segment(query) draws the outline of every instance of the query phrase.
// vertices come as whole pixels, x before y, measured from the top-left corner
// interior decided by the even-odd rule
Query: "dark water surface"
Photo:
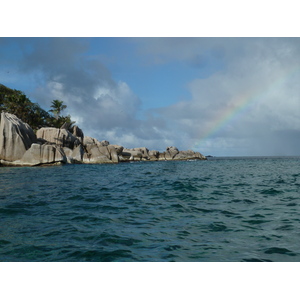
[[[217,261],[300,261],[300,157],[262,158],[227,158],[211,159],[207,161],[126,163],[115,165],[71,165],[51,167],[17,168],[0,168],[0,261]]]

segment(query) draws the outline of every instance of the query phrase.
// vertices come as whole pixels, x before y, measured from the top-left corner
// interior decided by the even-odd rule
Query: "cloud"
[[[30,88],[26,92],[31,99],[36,99],[42,107],[48,108],[53,99],[63,100],[68,106],[67,111],[88,136],[108,140],[113,144],[120,144],[126,147],[134,147],[145,146],[151,149],[163,150],[168,146],[174,145],[181,149],[192,148],[205,154],[220,155],[255,155],[300,154],[299,142],[300,119],[299,78],[300,62],[299,58],[300,48],[299,38],[144,38],[126,39],[126,43],[136,50],[134,60],[125,66],[135,65],[135,72],[142,76],[143,68],[151,65],[154,76],[161,75],[155,73],[155,65],[160,72],[166,66],[176,62],[179,67],[175,70],[189,73],[191,78],[186,86],[189,95],[179,101],[174,100],[173,104],[145,110],[143,106],[143,99],[135,92],[126,80],[115,80],[107,66],[103,64],[100,54],[90,54],[90,40],[73,38],[33,38],[2,41],[3,47],[10,47],[10,54],[4,53],[2,48],[2,65],[10,61],[12,69],[18,72],[16,77],[20,83],[25,76]],[[162,84],[156,87],[156,93],[163,89],[165,79],[157,77],[155,82]],[[170,74],[170,80],[174,79],[174,85],[179,83],[175,80],[176,74]],[[114,57],[114,64],[119,60]],[[128,59],[134,59],[128,54]]]
[[[70,114],[77,123],[84,131],[85,135],[89,135],[101,140],[105,139],[114,144],[120,144],[127,147],[148,146],[153,146],[153,140],[160,145],[158,141],[164,138],[163,128],[164,122],[150,115],[142,120],[137,116],[141,113],[141,100],[124,81],[115,81],[112,77],[110,71],[94,56],[86,55],[88,44],[86,40],[82,41],[77,39],[54,38],[49,39],[32,39],[28,45],[21,42],[20,46],[23,50],[23,55],[19,63],[19,73],[24,74],[35,74],[36,88],[28,93],[30,98],[37,99],[41,107],[49,107],[53,99],[63,100],[67,107],[66,113]]]
[[[156,109],[156,113],[166,120],[176,131],[179,137],[185,136],[190,146],[194,146],[198,150],[217,155],[237,155],[300,154],[299,143],[292,140],[298,136],[294,133],[300,130],[299,114],[300,110],[300,96],[298,83],[300,78],[299,39],[221,39],[224,43],[222,60],[225,67],[207,78],[196,78],[188,84],[191,98],[176,103],[168,107]],[[172,52],[174,59],[181,58],[188,61],[200,51],[200,47],[189,48],[187,44],[177,43],[177,49]],[[167,52],[172,50],[165,45],[160,54],[156,48],[151,55],[168,57]],[[184,147],[183,140],[178,137],[179,147]],[[216,43],[208,43],[204,48],[204,52],[208,51],[207,47]],[[180,51],[188,47],[190,52],[184,51],[184,56]],[[290,145],[286,148],[284,144]]]

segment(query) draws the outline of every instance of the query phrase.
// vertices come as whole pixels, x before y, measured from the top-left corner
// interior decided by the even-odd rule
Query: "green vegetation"
[[[53,113],[56,119],[59,119],[61,111],[65,109],[67,106],[63,104],[63,101],[57,100],[53,100],[52,103],[51,107],[54,109],[48,111]]]
[[[4,111],[15,115],[23,121],[27,123],[32,129],[36,130],[42,127],[61,127],[65,122],[72,123],[70,115],[66,116],[61,116],[61,113],[67,106],[63,104],[63,101],[57,100],[53,100],[51,107],[52,109],[47,112],[39,106],[39,104],[31,102],[29,98],[22,92],[18,90],[12,89],[0,84],[0,113]]]

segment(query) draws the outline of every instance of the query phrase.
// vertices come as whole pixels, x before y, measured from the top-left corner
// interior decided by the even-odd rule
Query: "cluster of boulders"
[[[80,128],[71,124],[64,124],[60,129],[50,127],[40,128],[35,134],[29,125],[23,122],[14,115],[2,111],[0,123],[0,164],[4,165],[25,166],[31,166],[47,164],[76,163],[94,163],[115,163],[131,161],[143,161],[176,160],[207,159],[201,153],[190,150],[186,151],[180,151],[175,147],[168,147],[165,152],[161,153],[155,150],[150,151],[145,147],[129,149],[119,145],[110,145],[108,141],[99,141],[94,138],[85,136]]]

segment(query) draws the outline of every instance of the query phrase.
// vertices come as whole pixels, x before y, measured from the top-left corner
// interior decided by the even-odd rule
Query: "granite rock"
[[[81,144],[81,141],[70,132],[69,131],[65,129],[61,129],[50,127],[42,127],[37,131],[36,135],[38,139],[42,139],[47,141],[48,143],[59,146],[63,147],[67,147],[71,149]]]
[[[8,161],[10,162],[21,159],[25,152],[30,148],[32,144],[36,142],[36,137],[33,131],[29,125],[23,122],[13,114],[3,112],[1,113],[0,128],[0,160]]]

